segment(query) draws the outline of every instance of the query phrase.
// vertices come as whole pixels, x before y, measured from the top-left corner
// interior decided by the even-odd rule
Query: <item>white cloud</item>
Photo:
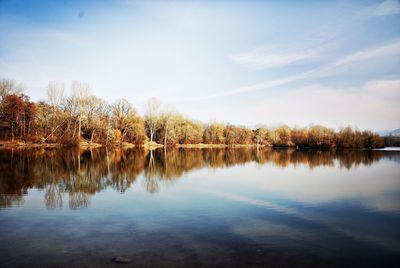
[[[232,58],[234,62],[243,65],[258,69],[265,68],[279,67],[297,63],[307,62],[312,60],[319,59],[320,54],[316,49],[308,48],[290,48],[283,45],[270,45],[268,46],[264,46],[258,47],[248,52],[241,53],[233,55]]]
[[[374,14],[377,16],[384,16],[389,15],[400,14],[400,5],[399,1],[393,0],[388,0],[379,4],[379,5],[376,9]]]
[[[398,116],[400,113],[400,107],[398,104],[400,101],[400,80],[378,80],[366,82],[361,88],[340,88],[317,85],[308,86],[294,91],[290,91],[273,98],[261,101],[247,110],[244,117],[250,114],[255,114],[262,118],[269,118],[277,122],[285,122],[291,125],[307,125],[311,123],[321,124],[336,128],[340,126],[355,125],[363,129],[391,129],[400,126],[400,120]]]
[[[261,83],[232,90],[228,91],[225,91],[213,94],[206,96],[201,99],[208,99],[228,96],[250,92],[259,90],[268,89],[280,86],[304,79],[310,76],[313,72],[314,71],[307,71],[296,75],[285,77],[281,79],[271,80]]]
[[[398,40],[391,43],[383,45],[379,47],[362,50],[359,51],[344,57],[331,64],[332,67],[334,67],[347,64],[354,63],[380,57],[395,56],[400,56],[400,40]]]
[[[395,59],[400,57],[400,40],[397,40],[381,46],[358,51],[343,57],[337,60],[322,66],[294,75],[281,78],[282,79],[271,80],[256,84],[214,94],[207,96],[203,99],[215,98],[234,95],[260,90],[264,90],[288,84],[294,82],[308,79],[326,77],[338,74],[343,72],[347,72],[347,67],[351,65],[354,71],[355,67],[366,68],[375,68],[376,65],[367,61],[371,61],[383,59]]]

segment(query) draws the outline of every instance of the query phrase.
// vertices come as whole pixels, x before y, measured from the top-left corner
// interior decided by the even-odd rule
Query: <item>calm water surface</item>
[[[364,151],[323,152],[319,151],[228,149],[194,149],[145,151],[137,149],[123,150],[98,149],[90,151],[42,149],[20,151],[0,150],[0,267],[400,267],[400,152]],[[122,264],[111,261],[117,256],[131,259],[130,263]]]

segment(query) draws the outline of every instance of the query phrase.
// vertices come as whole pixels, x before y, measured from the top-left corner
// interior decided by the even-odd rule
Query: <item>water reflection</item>
[[[0,267],[111,267],[113,257],[122,256],[133,260],[125,267],[397,267],[400,260],[400,198],[400,153],[377,151],[309,151],[238,148],[232,149],[184,149],[147,151],[142,149],[100,149],[88,150],[66,149],[16,150],[0,151],[0,240]]]
[[[189,149],[159,150],[149,151],[141,149],[96,149],[90,150],[66,149],[4,150],[0,152],[0,207],[7,207],[23,204],[23,197],[31,187],[45,190],[44,200],[48,208],[54,208],[63,207],[66,201],[71,209],[75,209],[88,206],[92,195],[109,187],[121,192],[125,191],[135,183],[139,175],[144,174],[143,187],[150,193],[157,193],[160,189],[160,183],[172,183],[188,172],[206,167],[216,169],[246,164],[252,162],[262,165],[269,164],[283,168],[305,166],[311,169],[321,166],[335,166],[346,169],[351,169],[360,165],[368,166],[383,158],[399,161],[399,155],[395,152],[369,151],[313,151],[257,149],[248,148],[234,149]]]

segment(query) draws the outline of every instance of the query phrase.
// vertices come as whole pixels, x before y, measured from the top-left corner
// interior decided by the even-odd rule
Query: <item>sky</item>
[[[93,94],[112,103],[120,98],[126,98],[142,113],[145,101],[152,97],[158,98],[166,109],[173,109],[191,118],[207,122],[228,122],[246,126],[286,124],[293,127],[319,124],[336,129],[348,125],[363,129],[380,130],[400,128],[400,2],[395,0],[379,1],[135,1],[127,0],[105,1],[50,1],[0,0],[0,78],[12,79],[25,85],[27,94],[35,101],[46,99],[46,89],[49,81],[64,82],[68,89],[74,80],[89,83]]]

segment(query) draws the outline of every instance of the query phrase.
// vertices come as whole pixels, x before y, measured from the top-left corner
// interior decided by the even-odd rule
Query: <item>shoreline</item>
[[[149,142],[141,145],[136,145],[131,143],[113,144],[105,145],[97,143],[82,142],[78,145],[63,144],[57,143],[37,143],[17,141],[13,142],[7,141],[0,141],[0,148],[59,148],[74,147],[88,149],[99,148],[103,147],[114,148],[135,148],[133,147],[143,148],[151,150],[164,147],[164,145],[153,142]],[[257,144],[234,144],[230,145],[224,144],[203,144],[176,144],[171,146],[167,146],[167,148],[236,148],[257,147]],[[273,147],[271,146],[260,145],[259,148],[266,147]]]
[[[82,141],[79,145],[64,144],[56,143],[36,143],[20,141],[0,141],[0,149],[22,149],[45,148],[71,148],[92,149],[105,147],[106,148],[121,148],[125,149],[132,148],[143,148],[149,150],[153,150],[159,148],[164,148],[164,145],[153,142],[148,142],[144,144],[138,145],[131,143],[125,142],[121,144],[120,143],[116,143],[105,145],[97,143],[91,143],[86,141]],[[167,148],[198,149],[213,149],[232,148],[266,148],[285,149],[285,148],[329,150],[331,149],[342,150],[342,149],[373,150],[398,151],[398,147],[369,148],[338,148],[334,147],[330,148],[324,148],[300,146],[271,146],[267,145],[247,144],[207,144],[199,143],[197,144],[178,144],[167,146]]]
[[[176,144],[175,147],[178,148],[241,148],[256,147],[258,146],[255,144],[234,144],[230,145],[224,144],[206,144],[201,143],[197,144]],[[258,147],[268,147],[270,146],[260,145]]]

